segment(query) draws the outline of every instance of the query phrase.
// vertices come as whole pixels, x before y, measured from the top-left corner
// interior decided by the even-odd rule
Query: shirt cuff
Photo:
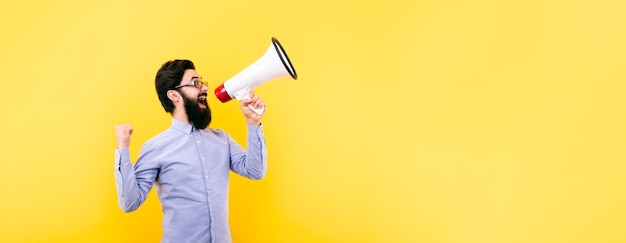
[[[253,134],[256,134],[257,137],[262,138],[264,137],[263,125],[261,123],[259,126],[247,125],[248,132],[249,136]]]
[[[117,171],[121,170],[119,168],[124,164],[129,164],[130,162],[130,155],[129,148],[127,147],[125,148],[116,148],[115,151],[115,170]]]

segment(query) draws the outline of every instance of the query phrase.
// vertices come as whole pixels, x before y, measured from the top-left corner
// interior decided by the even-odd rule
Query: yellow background
[[[130,151],[134,161],[143,142],[169,126],[171,117],[162,110],[154,89],[154,76],[161,63],[176,58],[192,59],[212,89],[263,55],[273,35],[281,41],[299,74],[299,80],[278,79],[255,90],[268,104],[264,121],[269,151],[269,172],[262,182],[231,177],[230,219],[234,242],[626,242],[626,11],[626,3],[617,0],[445,1],[404,0],[378,1],[335,0],[307,1],[268,0],[264,1],[121,1],[35,1],[4,1],[0,5],[0,113],[0,242],[159,242],[162,210],[154,192],[139,210],[126,215],[117,206],[113,173],[114,123],[131,123],[135,128]],[[221,104],[212,94],[209,101],[215,115],[212,127],[225,129],[244,145],[245,126],[236,101]]]

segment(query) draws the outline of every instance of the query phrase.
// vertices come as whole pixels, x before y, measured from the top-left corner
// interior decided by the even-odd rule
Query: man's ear
[[[175,103],[179,101],[181,97],[179,92],[178,92],[174,90],[168,90],[167,92],[167,96],[171,101]]]

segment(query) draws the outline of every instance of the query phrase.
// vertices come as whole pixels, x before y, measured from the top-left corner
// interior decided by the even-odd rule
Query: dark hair
[[[185,70],[190,69],[195,69],[193,62],[189,60],[171,60],[163,64],[156,74],[155,83],[156,90],[160,101],[162,105],[166,112],[172,113],[174,106],[171,100],[167,96],[167,91],[174,89],[175,86],[179,85],[182,79]]]

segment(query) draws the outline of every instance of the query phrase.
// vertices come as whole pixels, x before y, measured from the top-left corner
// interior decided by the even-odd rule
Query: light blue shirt
[[[232,242],[228,220],[228,194],[230,170],[242,176],[257,180],[265,176],[267,169],[267,151],[262,126],[248,126],[247,152],[224,131],[210,128],[199,130],[186,123],[173,119],[171,127],[149,140],[142,146],[139,157],[134,166],[130,163],[129,148],[115,149],[115,176],[119,207],[126,212],[134,211],[143,203],[154,183],[162,206],[163,214],[162,226],[163,230],[162,242],[211,242],[215,243]]]

